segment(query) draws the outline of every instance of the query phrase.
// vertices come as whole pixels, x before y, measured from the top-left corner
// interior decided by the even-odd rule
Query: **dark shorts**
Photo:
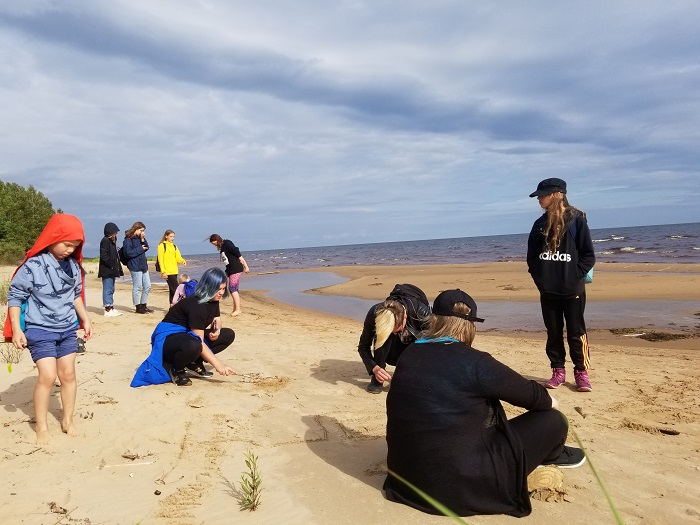
[[[58,359],[67,355],[77,352],[77,333],[75,329],[71,329],[64,332],[52,332],[38,328],[29,328],[25,331],[25,335],[30,353],[34,362],[44,358],[53,358]]]

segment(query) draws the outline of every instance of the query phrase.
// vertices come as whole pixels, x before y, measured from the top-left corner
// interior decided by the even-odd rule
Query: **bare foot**
[[[76,437],[80,435],[78,430],[74,423],[71,421],[69,422],[62,422],[61,425],[62,431],[71,437]]]
[[[235,310],[237,311],[233,311],[229,314],[231,317],[235,317],[239,315],[240,315],[241,311],[239,310]]]
[[[42,446],[48,444],[50,441],[51,436],[50,433],[47,428],[47,430],[37,430],[36,433],[36,443],[38,446]]]

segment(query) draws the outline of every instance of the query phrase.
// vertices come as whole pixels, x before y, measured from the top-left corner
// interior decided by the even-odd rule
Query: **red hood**
[[[82,276],[82,290],[81,294],[84,302],[84,274],[81,263],[83,258],[82,251],[85,240],[84,230],[82,224],[78,218],[72,215],[62,214],[54,214],[49,220],[32,247],[26,252],[24,260],[22,262],[13,273],[13,277],[24,263],[30,258],[40,253],[51,245],[62,241],[75,240],[80,240],[81,243],[70,256],[78,261],[81,268]],[[10,320],[8,313],[3,332],[5,339],[11,341],[12,335]]]

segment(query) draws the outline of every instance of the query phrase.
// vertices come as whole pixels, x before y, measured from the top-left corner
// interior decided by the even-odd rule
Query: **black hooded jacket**
[[[100,243],[100,254],[98,274],[98,278],[116,278],[124,275],[123,270],[118,258],[116,243],[116,237],[113,241],[110,236],[120,231],[116,224],[109,222],[104,227],[104,236]]]
[[[412,285],[396,285],[389,297],[402,303],[406,309],[407,321],[403,336],[392,333],[381,348],[397,345],[402,350],[415,341],[419,336],[430,316],[431,308],[428,299],[420,289]],[[378,303],[371,307],[366,316],[363,326],[363,330],[358,343],[358,352],[370,375],[377,364],[372,353],[372,348],[376,335],[376,310],[384,303]]]
[[[546,244],[545,231],[548,214],[544,213],[534,224],[529,236],[528,243],[527,258],[528,270],[540,292],[544,294],[563,298],[574,297],[583,293],[585,288],[584,277],[589,270],[595,265],[595,255],[589,228],[584,213],[578,213],[569,224],[563,236],[558,251],[553,253],[547,251]]]

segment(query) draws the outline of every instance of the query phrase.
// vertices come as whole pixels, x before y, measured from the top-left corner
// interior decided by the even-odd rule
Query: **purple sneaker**
[[[588,374],[586,370],[581,371],[577,370],[574,370],[575,379],[578,392],[591,392],[592,390],[591,384],[589,380]]]
[[[565,368],[552,368],[552,378],[545,383],[545,387],[551,389],[555,389],[561,385],[565,382],[566,376]]]

